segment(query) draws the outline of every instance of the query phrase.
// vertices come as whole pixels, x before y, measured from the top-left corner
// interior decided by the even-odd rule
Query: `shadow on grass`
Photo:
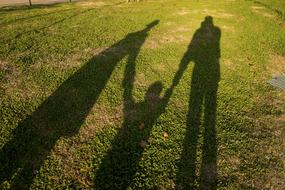
[[[0,187],[5,185],[4,182],[6,181],[11,184],[11,189],[29,189],[33,179],[38,173],[40,168],[59,138],[71,136],[77,134],[86,117],[97,100],[118,62],[126,56],[132,57],[136,57],[147,36],[149,31],[159,22],[155,21],[148,25],[145,29],[129,34],[123,39],[94,57],[85,65],[63,83],[51,96],[40,105],[32,115],[28,117],[22,122],[18,126],[13,132],[11,138],[0,151]]]
[[[161,82],[157,81],[150,85],[145,95],[144,101],[136,102],[133,97],[133,93],[134,81],[136,73],[136,54],[134,54],[129,56],[125,70],[123,84],[124,91],[123,96],[123,105],[124,121],[122,126],[117,133],[117,134],[111,143],[112,146],[103,159],[100,165],[94,165],[95,175],[95,189],[106,190],[114,189],[119,190],[125,190],[130,186],[136,172],[140,173],[143,169],[139,165],[145,147],[147,147],[147,142],[150,136],[153,127],[156,121],[165,110],[173,91],[174,86],[169,87],[161,98],[160,96],[163,86]]]
[[[183,149],[180,161],[178,167],[178,172],[176,182],[176,189],[216,189],[217,161],[216,128],[215,130],[217,99],[217,95],[218,83],[220,79],[220,68],[219,64],[220,52],[220,43],[221,33],[220,29],[213,24],[213,19],[211,16],[207,16],[201,24],[201,26],[195,33],[188,47],[188,49],[181,60],[179,69],[174,78],[173,85],[177,85],[188,65],[190,61],[194,61],[194,65],[191,82],[191,91],[189,101],[189,105],[187,117],[187,126],[186,135],[183,144]],[[198,140],[201,132],[203,140],[202,149],[202,158],[197,158],[197,153],[199,144]],[[200,172],[198,180],[196,168],[198,167],[197,161],[201,159],[202,160]]]

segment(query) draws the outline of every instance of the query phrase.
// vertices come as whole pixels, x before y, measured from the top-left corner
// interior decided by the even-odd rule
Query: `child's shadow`
[[[128,63],[126,67],[123,83],[124,91],[123,97],[124,99],[124,106],[123,110],[124,114],[124,121],[123,125],[112,142],[112,147],[111,149],[104,158],[95,175],[95,183],[96,189],[127,189],[134,177],[134,175],[139,169],[139,162],[145,147],[149,145],[147,142],[150,136],[152,128],[159,116],[164,112],[172,92],[173,88],[168,88],[163,97],[159,97],[163,87],[162,82],[157,81],[150,85],[145,95],[144,101],[139,102],[135,102],[132,94],[135,74],[135,57],[129,56]]]

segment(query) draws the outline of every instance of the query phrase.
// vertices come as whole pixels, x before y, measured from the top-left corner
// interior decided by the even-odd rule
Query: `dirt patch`
[[[13,78],[13,77],[10,76],[13,75],[14,72],[15,74],[15,69],[9,66],[7,62],[0,60],[0,80],[2,81],[6,81],[6,82]]]
[[[222,10],[213,10],[206,9],[202,10],[202,13],[207,14],[205,15],[210,15],[214,18],[231,18],[235,17],[235,15],[230,13],[228,13]]]
[[[160,41],[162,44],[173,43],[188,42],[189,40],[190,39],[186,36],[182,34],[175,34],[177,35],[171,34],[173,35],[166,35],[161,38]]]
[[[275,18],[275,16],[269,13],[261,13],[264,17],[271,18]]]
[[[76,4],[82,7],[101,7],[106,5],[107,4],[102,1],[90,1],[92,2],[88,1],[90,2],[83,1],[85,2],[80,2]]]
[[[183,10],[178,11],[180,12],[175,13],[175,15],[179,15],[181,16],[189,14],[200,14],[202,13],[206,15],[210,15],[214,18],[230,18],[235,17],[235,15],[227,12],[226,11],[222,9],[214,10],[207,9],[203,9],[197,10],[199,9],[191,10],[187,10],[183,9]]]
[[[265,7],[257,6],[253,6],[250,8],[255,9],[265,9]]]
[[[74,185],[79,186],[84,189],[89,189],[92,184],[92,179],[90,178],[90,174],[92,171],[92,167],[91,167],[93,152],[91,147],[87,146],[87,143],[83,143],[75,139],[71,139],[68,141],[62,141],[58,143],[51,155],[51,160],[57,164],[60,169],[58,172],[62,175],[67,176],[71,179],[70,185]],[[59,178],[52,179],[57,183],[61,183]]]
[[[168,30],[161,35],[153,38],[148,38],[145,43],[145,47],[152,49],[156,49],[163,46],[163,45],[171,43],[188,43],[190,40],[189,36],[189,32],[192,30],[186,27],[176,27],[178,28],[170,29]]]
[[[277,171],[269,173],[267,180],[268,179],[265,183],[265,186],[261,185],[261,188],[259,189],[263,189],[265,187],[266,189],[283,190],[285,186],[285,182],[284,177],[285,172],[284,171],[282,172],[275,172]]]
[[[0,60],[0,71],[4,72],[2,71],[7,72],[8,69],[9,71],[8,63],[5,61]]]
[[[187,109],[188,103],[186,101],[180,100],[174,100],[173,103],[175,107],[175,109],[181,110],[182,109]]]
[[[152,65],[152,68],[156,71],[160,73],[161,72],[163,72],[167,70],[166,67],[169,66],[163,63],[161,63],[159,64]]]
[[[222,60],[221,63],[225,65],[231,69],[232,69],[232,68],[234,65],[233,61],[228,59],[224,59],[226,60]]]
[[[13,5],[28,5],[29,3],[29,1],[27,0],[1,0],[0,2],[0,6]],[[32,4],[49,4],[62,3],[66,3],[69,1],[65,0],[32,0]]]
[[[176,23],[173,22],[166,22],[165,25],[167,26],[171,26]]]
[[[227,157],[229,158],[227,159],[229,163],[231,166],[232,167],[236,169],[238,169],[240,165],[241,161],[240,160],[237,156],[229,156],[231,157]]]
[[[159,40],[149,38],[145,41],[144,46],[147,48],[152,49],[156,49],[160,47],[160,45],[158,41]]]
[[[135,86],[136,85],[145,87],[148,86],[148,82],[145,77],[144,73],[140,73],[136,76],[135,80],[134,84],[135,82]]]
[[[75,183],[84,189],[89,189],[92,184],[92,180],[90,177],[90,173],[92,172],[92,168],[90,163],[92,163],[92,158],[94,155],[94,151],[93,147],[89,146],[90,140],[96,135],[98,131],[102,130],[104,126],[109,125],[114,122],[118,122],[116,125],[120,127],[122,125],[117,121],[122,121],[123,114],[122,113],[122,106],[120,105],[113,109],[107,108],[101,105],[97,105],[93,107],[90,113],[86,119],[85,124],[80,130],[78,135],[70,138],[62,138],[57,144],[54,149],[51,156],[52,158],[52,162],[56,162],[56,163],[60,169],[60,173],[72,179],[71,183]]]
[[[120,105],[112,109],[111,108],[107,108],[101,105],[95,105],[92,109],[89,115],[86,119],[86,126],[83,131],[80,132],[80,134],[82,133],[83,134],[87,131],[86,136],[83,137],[87,139],[87,135],[94,134],[95,126],[98,130],[98,128],[108,125],[110,125],[114,124],[119,125],[119,124],[122,119],[123,114],[122,109],[123,111],[123,105]]]
[[[0,69],[3,70],[6,68],[7,62],[5,62],[1,60],[0,61]]]
[[[190,27],[188,27],[181,26],[171,31],[171,33],[175,33],[174,34],[178,32],[188,32],[192,30],[188,28]]]
[[[9,76],[16,75],[18,73],[18,69],[17,68],[12,66],[9,64],[8,63],[8,62],[0,60],[0,68],[1,72],[7,73],[7,77],[6,77],[7,79],[12,78]]]
[[[278,75],[285,74],[285,56],[277,55],[271,55],[270,58],[270,62],[267,66],[267,68],[266,68],[270,75],[274,76]]]
[[[183,9],[174,14],[177,15],[181,16],[189,14],[191,12],[188,10]]]
[[[254,8],[250,9],[252,10],[252,12],[263,16],[269,18],[274,19],[272,18],[276,18],[276,16],[272,14],[262,11],[264,9],[258,8],[260,9]]]
[[[234,32],[235,32],[235,31],[234,27],[229,26],[225,25],[222,25],[221,27],[223,31]]]

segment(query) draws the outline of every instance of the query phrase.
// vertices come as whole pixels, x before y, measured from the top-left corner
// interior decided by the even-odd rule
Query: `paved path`
[[[0,6],[15,5],[26,5],[24,4],[28,5],[29,4],[29,0],[0,0]],[[32,3],[35,4],[50,4],[60,2],[69,2],[69,0],[32,0]]]

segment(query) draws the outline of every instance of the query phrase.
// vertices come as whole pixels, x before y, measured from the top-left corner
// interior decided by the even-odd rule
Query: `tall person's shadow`
[[[187,117],[187,126],[186,135],[183,144],[183,149],[180,161],[178,166],[178,170],[176,184],[177,189],[216,189],[217,177],[217,154],[216,131],[215,127],[216,123],[217,96],[218,84],[220,77],[220,68],[219,64],[220,52],[220,43],[221,33],[220,29],[213,24],[213,19],[211,16],[207,16],[201,24],[201,26],[195,33],[181,61],[179,69],[176,74],[173,81],[173,86],[177,85],[188,65],[190,61],[194,61],[194,66],[192,74],[191,87],[191,91],[189,101],[189,105]],[[200,174],[197,174],[198,161],[197,157],[198,141],[201,131],[203,140],[202,149],[202,161],[200,169]]]
[[[35,110],[33,114],[20,123],[12,133],[11,139],[4,145],[0,151],[0,188],[5,181],[10,183],[11,189],[29,189],[34,178],[39,171],[41,166],[58,140],[59,138],[74,135],[78,132],[86,117],[97,100],[100,94],[106,85],[114,69],[119,61],[128,55],[133,58],[137,56],[148,35],[148,32],[160,21],[156,20],[148,25],[142,30],[129,34],[123,39],[100,53],[94,57],[74,74],[69,78],[46,100]]]

